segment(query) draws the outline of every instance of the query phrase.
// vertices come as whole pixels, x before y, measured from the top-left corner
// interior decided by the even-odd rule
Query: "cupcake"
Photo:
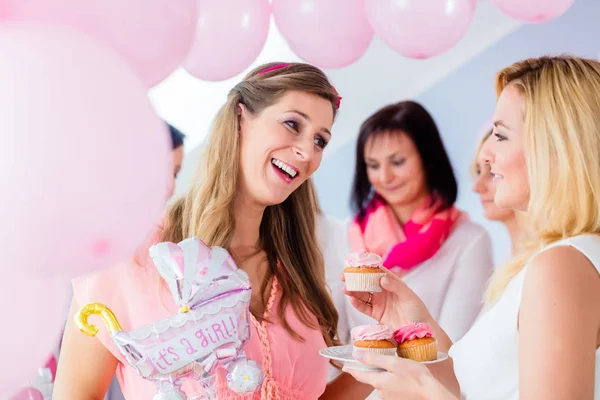
[[[420,362],[433,361],[437,359],[437,342],[433,336],[432,330],[427,324],[421,323],[416,323],[404,326],[394,332],[393,337],[398,344],[397,351],[398,356]]]
[[[382,259],[379,255],[363,251],[361,252],[355,252],[348,255],[345,260],[346,264],[344,271],[346,286],[347,291],[368,292],[381,292],[380,280],[386,273],[381,269]]]
[[[359,351],[367,351],[385,355],[396,355],[396,345],[393,341],[392,336],[392,332],[386,325],[362,325],[352,329],[351,334],[354,350]]]

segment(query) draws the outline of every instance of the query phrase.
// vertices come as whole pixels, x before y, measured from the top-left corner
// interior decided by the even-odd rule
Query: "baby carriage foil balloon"
[[[83,307],[76,316],[77,325],[83,333],[93,337],[99,329],[87,322],[88,317],[93,314],[101,315],[108,328],[112,339],[121,353],[140,376],[155,383],[158,389],[152,400],[187,400],[181,386],[188,380],[200,382],[205,390],[202,398],[213,399],[217,368],[221,366],[227,370],[227,386],[236,393],[249,393],[257,391],[265,378],[259,365],[246,357],[241,347],[250,337],[249,316],[249,307],[251,288],[248,275],[236,265],[225,249],[215,246],[209,248],[195,236],[177,244],[165,242],[152,246],[149,251],[157,269],[168,285],[175,301],[180,306],[179,313],[154,323],[131,331],[123,331],[112,311],[101,303],[90,303]]]

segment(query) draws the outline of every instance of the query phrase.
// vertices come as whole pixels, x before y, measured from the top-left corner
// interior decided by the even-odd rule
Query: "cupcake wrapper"
[[[353,346],[353,350],[358,351],[369,352],[377,354],[391,356],[395,356],[396,354],[396,348],[387,348],[365,347],[361,347]]]
[[[398,347],[397,352],[399,357],[410,359],[416,361],[422,362],[429,361],[433,361],[437,359],[437,342],[435,341],[430,343],[413,347],[407,348],[402,348]]]
[[[345,276],[346,288],[349,291],[366,292],[381,292],[380,280],[386,273],[351,273],[344,273]]]

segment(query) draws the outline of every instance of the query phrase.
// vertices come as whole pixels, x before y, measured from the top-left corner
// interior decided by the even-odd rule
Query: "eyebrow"
[[[397,156],[401,156],[401,151],[397,151],[393,153],[392,154],[385,157],[387,159],[391,159],[396,157]],[[376,159],[367,156],[366,159],[366,160],[371,161],[377,161]]]
[[[496,127],[500,126],[510,130],[510,127],[503,122],[502,120],[498,120],[493,123],[494,126]]]
[[[293,109],[285,112],[292,112],[297,114],[301,116],[305,119],[310,122],[311,120],[311,119],[306,113]],[[321,131],[322,130],[332,136],[330,130],[324,127],[321,127]]]

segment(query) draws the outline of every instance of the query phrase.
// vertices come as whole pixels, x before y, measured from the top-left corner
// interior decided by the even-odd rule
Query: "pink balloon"
[[[170,176],[170,140],[165,123],[158,118],[147,96],[146,88],[129,67],[108,48],[71,29],[30,23],[5,23],[0,26],[0,154],[0,243],[3,251],[0,269],[4,272],[16,270],[36,276],[74,276],[84,274],[128,258],[147,237],[163,213]]]
[[[270,8],[268,0],[198,0],[198,21],[195,40],[190,51],[183,64],[184,68],[191,74],[202,80],[217,81],[228,79],[242,72],[254,61],[261,51],[266,40],[269,28]]]
[[[400,1],[378,0],[365,0],[365,7],[368,18],[376,34],[388,45],[403,56],[416,59],[426,59],[444,52],[454,46],[464,35],[472,19],[476,6],[476,0],[406,0]]]
[[[14,394],[11,400],[20,400],[39,399],[39,393],[36,389],[28,387],[36,377],[38,368],[42,368],[49,352],[57,347],[68,314],[70,295],[68,280],[61,279],[34,279],[4,264],[2,273],[3,277],[0,281],[0,303],[7,305],[0,310],[0,317],[2,321],[2,329],[0,329],[0,356],[2,360],[2,379],[0,379],[0,392],[4,395]],[[22,254],[22,258],[29,256],[35,249],[31,249],[29,253]],[[8,246],[4,241],[3,250]]]
[[[540,23],[549,21],[558,17],[565,13],[573,4],[575,0],[492,0],[493,3],[504,13],[515,19],[530,23]]]
[[[190,48],[193,38],[196,20],[196,0],[19,0],[4,0],[4,13],[8,19],[37,21],[61,24],[72,27],[90,35],[115,49],[124,60],[128,61],[146,85],[150,87],[160,82],[173,72],[182,62]]]
[[[280,32],[286,39],[293,52],[306,61],[322,68],[339,68],[347,66],[358,60],[365,52],[372,41],[373,31],[364,12],[364,0],[272,0],[274,19]]]

